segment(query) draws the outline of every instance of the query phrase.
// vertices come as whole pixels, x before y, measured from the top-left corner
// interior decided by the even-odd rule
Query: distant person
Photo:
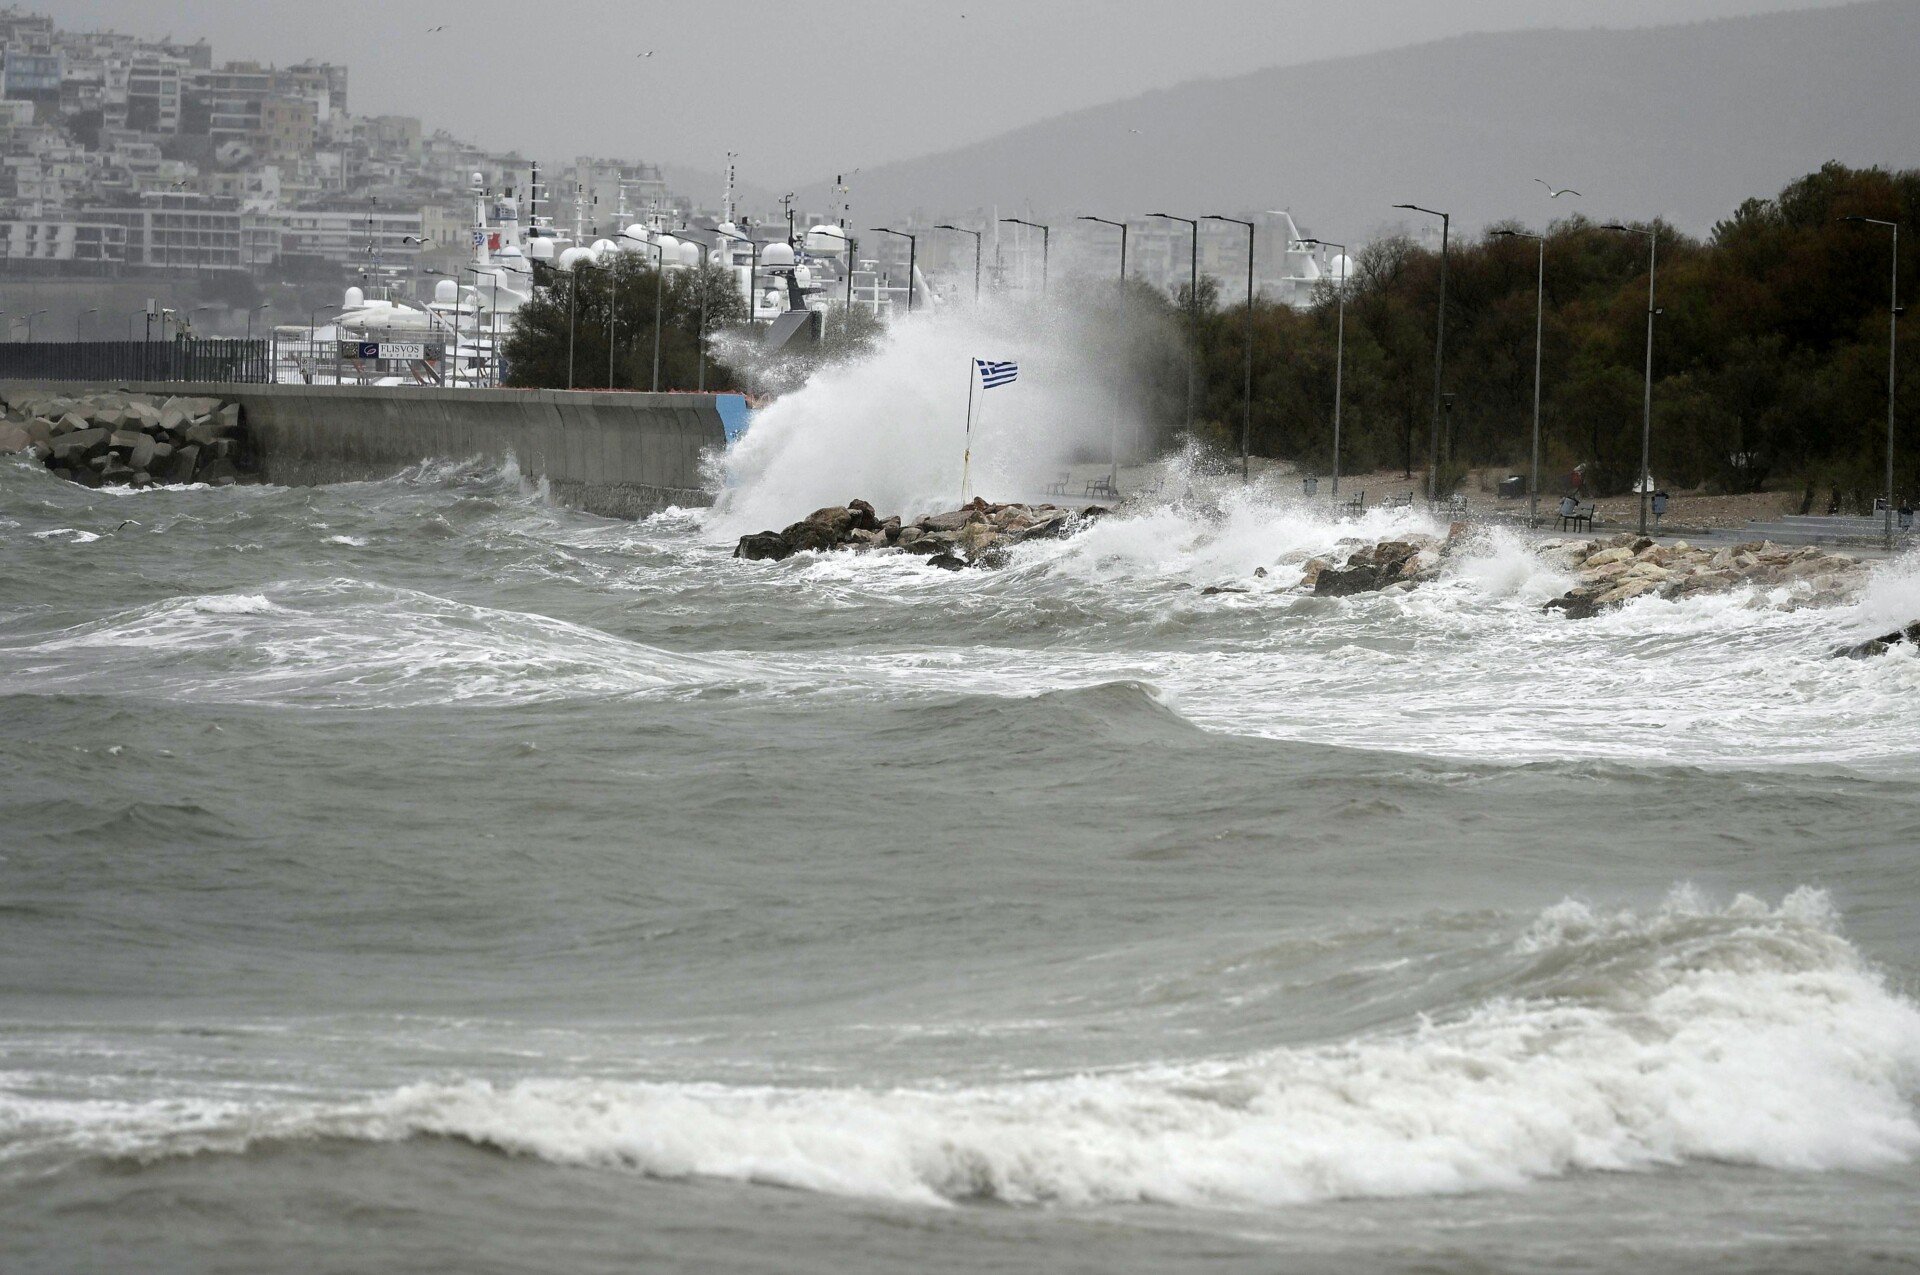
[[[1898,512],[1899,526],[1902,531],[1911,531],[1913,527],[1913,518],[1914,512],[1910,500],[1903,500]]]
[[[1575,516],[1579,510],[1579,501],[1576,495],[1570,493],[1563,496],[1560,502],[1560,514],[1563,519]]]

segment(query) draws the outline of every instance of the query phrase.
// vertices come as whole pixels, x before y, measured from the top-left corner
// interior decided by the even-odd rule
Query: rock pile
[[[1405,591],[1437,577],[1442,561],[1462,543],[1468,532],[1467,524],[1452,524],[1445,539],[1416,533],[1373,544],[1357,541],[1342,541],[1342,547],[1352,546],[1337,564],[1330,558],[1312,558],[1304,564],[1301,586],[1319,597],[1342,597],[1384,590]]]
[[[166,397],[112,390],[77,398],[50,394],[23,394],[6,403],[5,419],[0,419],[0,454],[27,453],[44,463],[54,474],[86,486],[125,485],[138,488],[163,483],[204,483],[226,486],[241,480],[249,461],[240,405],[209,397]]]
[[[1072,509],[1050,505],[992,504],[979,497],[961,508],[904,522],[898,515],[880,519],[869,502],[855,498],[845,506],[825,507],[778,532],[769,530],[742,536],[733,556],[750,560],[781,560],[799,552],[813,550],[895,551],[928,557],[930,566],[956,570],[969,566],[992,567],[1004,565],[1008,548],[1029,540],[1061,537],[1109,511],[1099,506]]]
[[[1920,619],[1903,628],[1860,643],[1840,647],[1833,652],[1835,658],[1865,659],[1884,654],[1894,647],[1900,645],[1920,646]]]
[[[1855,558],[1813,546],[1790,548],[1763,541],[1713,549],[1692,546],[1684,541],[1664,545],[1626,532],[1607,540],[1543,541],[1536,549],[1548,563],[1579,574],[1580,583],[1545,607],[1563,612],[1570,619],[1588,618],[1638,597],[1650,595],[1673,599],[1749,586],[1765,589],[1806,585],[1806,595],[1795,600],[1801,605],[1821,606],[1850,601],[1866,579],[1865,567]]]

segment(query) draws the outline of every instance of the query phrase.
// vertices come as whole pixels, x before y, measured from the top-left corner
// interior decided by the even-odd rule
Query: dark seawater
[[[1538,613],[1560,584],[1516,541],[1496,537],[1431,590],[1330,602],[1292,595],[1283,566],[1352,533],[1279,506],[1231,502],[1218,521],[1141,514],[1022,551],[1007,571],[952,576],[899,557],[735,563],[723,517],[675,513],[628,525],[558,510],[511,471],[428,466],[400,481],[321,488],[92,492],[0,464],[0,1270],[37,1271],[1489,1271],[1905,1269],[1920,1264],[1919,658],[1830,661],[1832,645],[1920,616],[1920,574],[1889,563],[1859,606],[1802,610],[1790,594],[1640,603],[1578,626]],[[1198,587],[1231,579],[1257,591],[1208,597]]]

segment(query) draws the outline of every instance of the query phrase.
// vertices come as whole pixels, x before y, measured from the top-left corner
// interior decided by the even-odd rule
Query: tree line
[[[1840,221],[1859,215],[1900,224],[1900,291],[1911,293],[1920,241],[1920,171],[1855,170],[1831,163],[1768,199],[1750,199],[1700,241],[1659,222],[1637,226],[1658,240],[1651,471],[1664,487],[1729,493],[1784,488],[1831,491],[1843,505],[1867,510],[1884,483],[1891,245],[1887,228]],[[1557,492],[1577,466],[1589,490],[1605,495],[1630,489],[1640,460],[1649,241],[1573,216],[1546,228],[1542,376],[1542,489]],[[1449,252],[1440,485],[1450,489],[1470,468],[1501,467],[1524,475],[1531,454],[1538,252],[1535,241],[1490,233],[1525,226],[1506,222]],[[1341,470],[1425,472],[1433,410],[1434,327],[1439,295],[1439,253],[1392,236],[1360,250],[1347,288]],[[1329,283],[1305,310],[1255,302],[1252,449],[1326,473],[1331,468],[1338,298]],[[1199,433],[1223,450],[1239,450],[1245,305],[1222,308],[1203,290],[1194,323],[1205,378]],[[1896,490],[1911,494],[1920,484],[1911,366],[1916,340],[1909,323],[1898,347]]]

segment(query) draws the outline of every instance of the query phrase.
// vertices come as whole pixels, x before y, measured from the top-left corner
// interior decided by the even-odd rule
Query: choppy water
[[[1007,571],[950,575],[902,557],[733,562],[724,514],[610,523],[554,508],[513,474],[443,465],[397,481],[323,488],[92,492],[1,466],[0,509],[0,1266],[7,1270],[623,1270],[1825,1270],[1920,1263],[1918,658],[1830,661],[1832,645],[1920,616],[1920,573],[1893,563],[1858,607],[1795,610],[1791,595],[1642,602],[1583,625],[1539,613],[1563,584],[1498,537],[1433,587],[1402,597],[1304,599],[1250,573],[1352,534],[1280,508],[1234,503],[1221,523],[1158,512],[1020,550]]]

